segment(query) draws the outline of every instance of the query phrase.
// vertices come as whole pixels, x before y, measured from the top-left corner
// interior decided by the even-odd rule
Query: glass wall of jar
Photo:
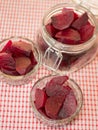
[[[83,67],[93,60],[97,53],[98,45],[96,40],[97,34],[96,18],[95,17],[90,10],[89,10],[82,6],[74,3],[69,3],[71,4],[66,3],[62,3],[51,8],[45,15],[42,21],[42,26],[40,32],[38,33],[37,42],[39,46],[40,51],[43,57],[43,64],[52,70],[53,70],[60,73],[67,73],[76,71],[81,68]],[[88,21],[90,24],[90,25],[94,27],[94,31],[93,34],[88,40],[78,44],[69,44],[63,43],[63,45],[61,39],[60,41],[58,40],[50,34],[48,29],[47,31],[47,25],[50,24],[51,24],[51,19],[52,17],[62,13],[62,10],[65,8],[66,11],[66,9],[73,10],[76,15],[81,16],[86,12],[88,16]],[[87,28],[86,33],[88,30]],[[59,31],[61,31],[60,29]],[[58,31],[57,32],[58,34]]]

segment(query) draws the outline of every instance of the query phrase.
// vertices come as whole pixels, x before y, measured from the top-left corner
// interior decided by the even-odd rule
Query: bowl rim
[[[3,73],[0,69],[0,72],[3,76],[7,78],[11,78],[12,80],[16,80],[17,82],[18,78],[20,80],[24,77],[26,77],[32,74],[37,71],[41,64],[42,60],[41,61],[41,56],[38,48],[36,44],[34,43],[36,42],[32,42],[34,41],[30,39],[22,36],[12,36],[8,38],[4,38],[1,42],[0,40],[0,46],[5,42],[9,40],[13,40],[12,41],[16,39],[16,41],[20,39],[26,41],[32,45],[33,45],[32,48],[32,50],[34,46],[34,50],[37,55],[38,55],[37,64],[33,69],[34,70],[32,70],[26,74],[24,75],[17,75],[19,76],[10,75]],[[6,43],[5,44],[6,46]]]
[[[83,103],[83,96],[82,91],[78,84],[72,79],[70,78],[68,79],[68,83],[73,83],[75,86],[74,90],[77,90],[79,92],[80,98],[80,104],[79,102],[78,106],[76,110],[71,116],[64,119],[54,120],[56,119],[51,119],[45,116],[44,116],[37,110],[35,104],[34,106],[34,102],[32,98],[32,92],[34,95],[34,89],[36,89],[36,85],[42,81],[50,77],[52,77],[56,76],[54,77],[61,76],[63,75],[55,74],[50,74],[50,75],[43,77],[36,82],[35,83],[30,92],[30,104],[33,110],[35,117],[46,125],[53,126],[63,126],[69,124],[76,116],[77,115],[78,115],[80,110],[81,110]],[[78,102],[77,98],[76,99]]]

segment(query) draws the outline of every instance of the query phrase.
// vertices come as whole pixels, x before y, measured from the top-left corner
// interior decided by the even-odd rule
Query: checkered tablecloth
[[[96,56],[96,58],[88,65],[82,69],[74,73],[70,74],[70,78],[71,76],[80,86],[82,90],[84,99],[83,106],[79,114],[69,125],[59,128],[54,128],[45,126],[38,120],[35,117],[30,104],[30,91],[33,86],[34,83],[40,78],[50,73],[48,70],[43,67],[40,67],[36,75],[36,78],[34,79],[30,83],[26,85],[16,86],[9,85],[1,81],[0,82],[0,130],[98,130],[98,56]],[[0,0],[0,41],[5,38],[7,38],[11,36],[24,36],[29,38],[35,41],[36,39],[36,34],[37,34],[40,27],[41,20],[46,10],[50,8],[52,6],[58,3],[67,2],[69,0]]]

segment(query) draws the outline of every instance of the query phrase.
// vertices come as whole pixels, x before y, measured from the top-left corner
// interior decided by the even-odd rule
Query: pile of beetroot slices
[[[65,82],[69,79],[68,78],[67,76],[57,76],[59,77],[55,77],[48,82],[47,83],[45,87],[43,89],[37,88],[35,92],[35,100],[34,102],[37,109],[42,115],[46,116],[51,119],[62,119],[66,118],[70,116],[75,112],[77,107],[77,103],[76,98],[73,91],[70,86],[66,85],[65,86]]]
[[[86,12],[81,15],[79,15],[71,9],[67,8],[63,8],[61,13],[59,14],[57,14],[51,17],[51,22],[46,25],[46,29],[49,34],[56,40],[64,44],[68,44],[72,45],[81,44],[87,41],[93,36],[94,30],[95,27],[89,22],[89,18],[87,13]]]
[[[10,75],[16,76],[20,75],[24,75],[31,71],[35,66],[37,63],[36,59],[35,58],[32,50],[32,46],[30,44],[23,41],[19,41],[13,42],[10,40],[9,40],[0,52],[0,70],[4,73]]]

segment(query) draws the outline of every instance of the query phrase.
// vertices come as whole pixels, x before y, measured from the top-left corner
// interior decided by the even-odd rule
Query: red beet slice
[[[73,9],[69,8],[63,8],[62,11],[62,13],[65,13],[69,11],[73,11],[74,15],[74,20],[75,20],[79,17],[77,13],[75,13]]]
[[[72,27],[78,30],[88,22],[88,16],[86,12],[84,14],[77,19],[72,23]]]
[[[64,85],[63,88],[64,93],[67,95],[69,94],[72,89],[67,85]]]
[[[46,101],[45,105],[45,109],[47,116],[53,119],[56,119],[60,109],[64,101],[65,97],[64,95],[56,95],[58,96],[53,96],[48,98]]]
[[[45,88],[46,92],[47,95],[50,96],[57,95],[61,93],[64,93],[65,96],[64,90],[63,86],[62,86],[64,82],[65,82],[69,79],[68,78],[67,76],[59,76],[61,77],[56,77],[51,80],[49,80],[51,81],[47,83]]]
[[[27,57],[23,56],[25,57],[19,57],[15,58],[16,64],[16,71],[21,75],[23,75],[29,72],[32,68],[31,60]]]
[[[33,51],[31,51],[30,57],[32,65],[33,68],[37,63],[37,61],[34,56]]]
[[[81,39],[80,35],[78,31],[71,28],[69,28],[58,32],[57,34],[56,32],[55,38],[56,36],[57,40],[63,43],[68,44],[78,44]]]
[[[11,47],[11,52],[12,52],[14,56],[18,57],[18,54],[20,56],[22,54],[26,56],[30,56],[30,54],[32,50],[32,46],[30,44],[23,41],[16,41],[18,42],[13,42],[12,46]]]
[[[2,67],[1,70],[2,72],[8,75],[18,76],[20,74],[14,69],[7,69]]]
[[[10,53],[10,49],[12,44],[12,41],[10,39],[3,48],[2,51],[3,52],[5,52]]]
[[[62,86],[58,84],[54,84],[52,85],[48,83],[45,89],[46,89],[46,93],[48,96],[52,96],[59,95],[63,93],[63,86]]]
[[[69,8],[63,8],[62,11],[62,13],[67,13],[65,12],[73,11],[73,13],[74,13],[73,9]]]
[[[46,29],[49,34],[53,37],[54,37],[57,31],[58,30],[53,27],[52,23],[50,23],[46,25]]]
[[[76,99],[72,90],[70,92],[66,97],[63,105],[58,115],[58,119],[59,118],[61,119],[66,118],[70,116],[75,112],[77,107],[77,103]]]
[[[47,97],[46,92],[45,94],[44,90],[42,90],[38,88],[37,87],[35,94],[35,105],[37,109],[44,107]]]
[[[79,32],[80,32],[81,38],[81,40],[85,42],[86,41],[87,41],[93,36],[94,30],[94,26],[93,26],[88,22],[86,25],[82,26],[82,27]]]
[[[79,18],[79,15],[78,14],[74,12],[74,21]]]
[[[7,52],[3,52],[1,53],[0,54],[0,69],[2,67],[8,69],[15,69],[15,61],[11,55],[12,54],[5,53]]]
[[[51,78],[50,84],[54,84],[52,83],[62,85],[64,82],[68,80],[68,76],[60,76],[56,77],[55,76],[52,80]]]
[[[74,15],[73,11],[67,11],[64,13],[62,13],[51,17],[52,23],[55,28],[61,30],[68,28],[71,24],[74,19]]]
[[[46,89],[46,92],[48,96],[62,95],[66,95],[69,94],[69,93],[71,89],[67,86],[62,86],[60,85],[56,84],[52,86],[48,86]],[[48,83],[48,85],[49,85],[49,84]]]
[[[46,117],[47,116],[45,110],[45,109],[46,108],[42,107],[38,109],[39,113],[44,116]]]

